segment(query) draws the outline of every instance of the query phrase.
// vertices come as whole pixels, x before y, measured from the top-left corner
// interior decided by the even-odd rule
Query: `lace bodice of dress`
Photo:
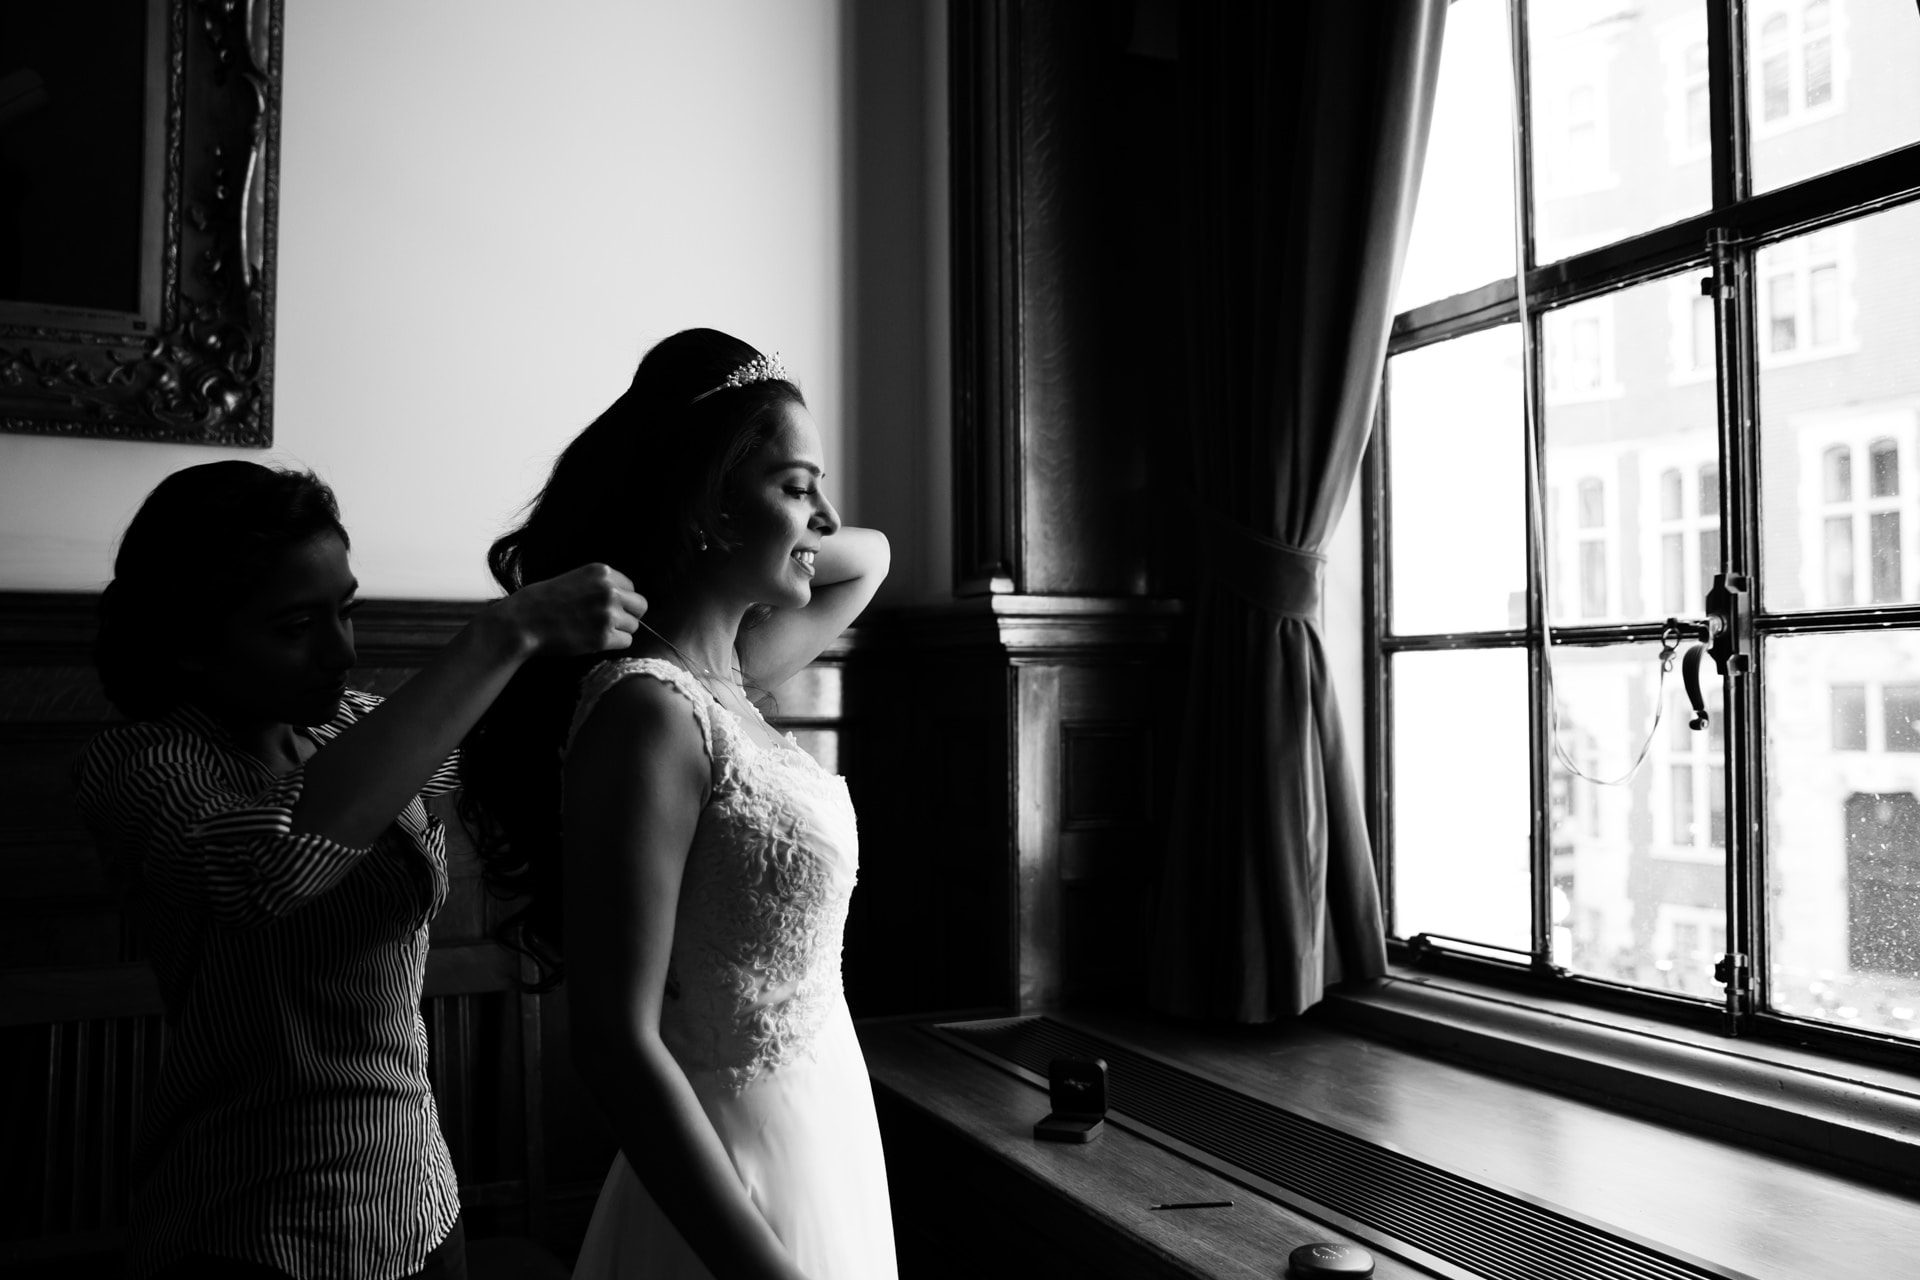
[[[825,770],[789,737],[771,748],[761,743],[687,671],[661,658],[611,660],[596,667],[584,681],[573,727],[576,731],[600,696],[621,680],[642,674],[666,683],[689,701],[712,763],[712,782],[681,881],[661,1037],[690,1076],[710,1072],[726,1087],[739,1092],[764,1073],[810,1055],[813,1038],[841,993],[841,938],[858,869],[855,814],[843,779]]]

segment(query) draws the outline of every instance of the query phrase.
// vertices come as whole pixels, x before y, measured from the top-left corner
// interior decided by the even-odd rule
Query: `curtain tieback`
[[[1272,614],[1318,622],[1320,615],[1322,582],[1326,560],[1325,554],[1293,546],[1255,532],[1205,506],[1199,507],[1212,538],[1201,552],[1208,568],[1218,580],[1249,603]]]

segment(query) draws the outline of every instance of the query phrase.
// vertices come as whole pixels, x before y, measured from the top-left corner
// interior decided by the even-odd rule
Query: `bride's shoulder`
[[[711,701],[690,674],[669,660],[644,655],[611,659],[596,665],[583,680],[568,746],[569,756],[581,751],[612,751],[622,754],[638,749],[651,750],[680,746],[704,756],[712,752]]]

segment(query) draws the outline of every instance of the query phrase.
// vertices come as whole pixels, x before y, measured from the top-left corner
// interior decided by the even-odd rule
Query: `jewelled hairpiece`
[[[724,381],[712,388],[695,396],[690,403],[697,403],[722,390],[770,380],[789,380],[790,374],[782,363],[778,351],[770,354],[758,354],[750,361],[733,370]]]

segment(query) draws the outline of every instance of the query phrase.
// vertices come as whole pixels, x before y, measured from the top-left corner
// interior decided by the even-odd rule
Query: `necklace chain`
[[[742,683],[722,674],[713,668],[696,662],[669,639],[642,619],[636,619],[639,626],[667,646],[697,678],[705,679],[711,677],[738,691],[743,689]]]

